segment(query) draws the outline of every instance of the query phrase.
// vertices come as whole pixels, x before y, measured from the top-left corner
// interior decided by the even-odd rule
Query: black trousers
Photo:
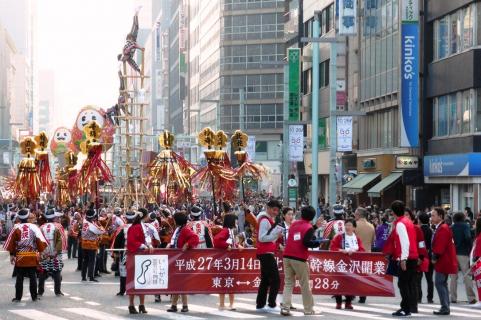
[[[353,301],[354,297],[355,296],[345,296],[346,300],[345,299],[346,303],[346,304],[351,303]],[[337,304],[341,304],[342,302],[342,295],[335,295],[336,302]]]
[[[100,272],[104,272],[108,271],[107,268],[107,257],[108,259],[107,250],[106,252],[107,246],[105,245],[101,245],[98,252],[97,257],[95,269],[95,274],[97,274]]]
[[[83,253],[82,246],[81,248],[80,241],[78,245],[77,260],[78,258],[77,264],[78,262],[77,268],[78,270],[82,270]]]
[[[404,271],[399,267],[398,287],[400,291],[401,297],[401,301],[400,305],[401,309],[407,313],[409,313],[412,311],[417,311],[417,270],[417,260],[407,260],[406,265],[406,270]]]
[[[427,286],[427,298],[428,302],[433,300],[434,288],[433,275],[434,267],[432,263],[430,261],[429,265],[429,269],[428,272],[424,272],[424,277],[426,278]],[[423,295],[422,290],[422,286],[423,272],[418,272],[417,276],[418,276],[417,288],[418,294],[418,301],[420,302],[422,299]]]
[[[54,271],[56,272],[51,272],[50,274],[46,272],[43,272],[39,274],[38,293],[39,295],[43,295],[44,291],[45,280],[50,276],[51,276],[54,282],[54,293],[56,294],[60,294],[61,292],[61,281],[62,279],[61,275],[61,271]]]
[[[27,277],[30,279],[30,286],[29,286],[31,297],[34,301],[37,297],[37,282],[36,267],[16,267],[16,271],[17,271],[15,288],[16,290],[15,297],[17,300],[21,300],[23,293],[23,286],[24,278]]]
[[[94,271],[96,256],[96,251],[98,250],[90,250],[84,249],[82,250],[83,258],[82,265],[82,269],[81,276],[82,274],[82,279],[85,279],[87,274],[90,280],[94,279]],[[88,269],[88,274],[87,272]]]
[[[77,248],[78,242],[77,238],[76,238],[69,236],[68,239],[68,259],[72,258],[70,257],[76,258],[77,252]]]
[[[276,260],[274,254],[263,254],[256,257],[260,260],[261,270],[261,281],[258,290],[256,301],[256,307],[261,308],[265,307],[267,298],[268,291],[269,291],[268,306],[272,308],[276,307],[276,300],[280,285],[280,279],[279,272]]]

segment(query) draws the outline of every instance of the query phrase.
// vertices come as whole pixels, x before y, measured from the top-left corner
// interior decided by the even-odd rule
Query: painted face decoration
[[[50,147],[52,154],[56,157],[63,157],[63,154],[67,151],[75,149],[74,145],[72,141],[72,135],[71,130],[65,127],[58,127],[55,131],[51,140],[50,138]]]
[[[83,131],[83,129],[88,123],[92,121],[96,121],[98,125],[102,128],[104,125],[104,118],[99,111],[93,108],[89,107],[87,107],[78,114],[77,118],[76,125],[79,130]]]
[[[67,143],[71,142],[72,138],[70,130],[66,128],[60,127],[55,131],[53,138],[57,143]]]

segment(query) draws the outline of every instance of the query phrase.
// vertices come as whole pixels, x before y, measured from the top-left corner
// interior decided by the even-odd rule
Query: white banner
[[[256,150],[256,137],[254,136],[248,136],[248,141],[246,149],[245,149],[248,154],[249,159],[253,161],[255,160]]]
[[[352,124],[353,120],[352,116],[341,116],[337,118],[337,151],[341,152],[352,151]]]
[[[357,35],[357,0],[339,0],[338,2],[339,20],[338,18],[339,23],[338,27],[339,31],[339,35]]]
[[[303,125],[289,125],[289,161],[298,162],[303,161],[304,142],[304,138]]]
[[[402,0],[401,3],[401,14],[402,22],[415,22],[419,21],[419,7],[418,0]]]
[[[169,267],[168,260],[168,255],[135,255],[135,264],[134,287],[136,289],[164,289],[168,288],[168,283],[169,275],[168,271]]]

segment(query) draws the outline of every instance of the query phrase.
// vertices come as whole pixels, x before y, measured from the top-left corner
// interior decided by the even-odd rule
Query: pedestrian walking
[[[315,217],[316,213],[313,207],[309,206],[301,208],[301,220],[294,221],[290,226],[283,259],[284,273],[285,277],[284,280],[283,301],[281,311],[281,315],[288,316],[292,307],[292,293],[294,285],[297,279],[300,285],[304,310],[304,315],[316,315],[313,298],[309,283],[310,277],[310,273],[309,266],[307,262],[309,255],[308,249],[319,247],[321,240],[314,237],[314,230],[311,222]]]
[[[355,232],[360,239],[364,246],[365,252],[371,252],[371,247],[372,249],[375,239],[375,228],[367,219],[369,215],[368,211],[364,207],[360,207],[355,210],[354,216],[356,221],[356,225]],[[359,297],[359,303],[366,303],[366,297]]]
[[[20,302],[23,294],[23,282],[25,277],[29,277],[30,283],[29,289],[32,301],[37,301],[37,277],[36,272],[39,265],[37,257],[39,253],[42,253],[47,247],[47,242],[40,229],[37,225],[28,222],[30,211],[27,209],[22,209],[17,212],[17,217],[21,223],[14,225],[3,247],[10,253],[10,260],[16,269],[16,273],[15,296],[11,302]]]
[[[264,308],[268,302],[268,308],[272,309],[276,308],[276,300],[280,284],[280,279],[279,272],[275,255],[278,245],[278,241],[282,236],[283,232],[283,228],[277,225],[274,221],[278,216],[282,206],[280,202],[276,200],[270,200],[267,204],[266,212],[261,212],[257,219],[258,223],[257,238],[257,249],[256,253],[261,265],[261,279],[256,300],[256,309],[260,310]],[[269,295],[267,300],[268,291]]]
[[[441,307],[439,311],[432,311],[436,315],[450,315],[450,302],[449,291],[447,282],[450,274],[456,274],[458,271],[458,265],[456,257],[456,249],[454,243],[452,231],[446,223],[444,223],[445,215],[444,209],[440,208],[435,208],[431,213],[431,222],[435,229],[432,241],[432,260],[435,271],[435,286],[439,296]]]
[[[421,303],[423,294],[422,291],[422,282],[423,274],[426,279],[427,285],[427,299],[428,303],[433,303],[434,287],[433,276],[434,270],[434,266],[432,262],[432,254],[431,250],[432,236],[433,232],[429,224],[430,216],[425,212],[421,212],[418,217],[419,224],[421,229],[423,233],[426,249],[428,253],[428,266],[427,271],[419,272],[417,281],[418,293],[418,302]]]
[[[416,284],[416,273],[418,262],[418,254],[416,238],[416,232],[413,223],[405,215],[405,204],[401,201],[394,201],[391,206],[392,212],[395,218],[391,234],[384,246],[383,253],[390,256],[390,260],[398,266],[398,286],[400,291],[401,297],[400,309],[391,315],[398,317],[405,317],[411,315],[411,307],[417,303]]]
[[[469,224],[465,221],[465,215],[462,211],[454,214],[453,219],[453,224],[451,227],[452,232],[456,249],[456,257],[460,271],[462,275],[468,301],[469,304],[473,304],[477,303],[476,296],[474,290],[469,256],[471,252],[473,240],[472,238]],[[457,291],[458,273],[450,275],[450,295],[451,303],[457,303]]]

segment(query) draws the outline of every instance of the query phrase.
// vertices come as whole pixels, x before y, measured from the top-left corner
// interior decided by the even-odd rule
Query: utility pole
[[[311,107],[312,142],[311,151],[312,161],[311,206],[315,208],[317,213],[318,203],[318,154],[319,150],[318,141],[319,101],[319,42],[312,42],[312,68],[313,72],[312,89],[312,109]],[[314,12],[313,33],[313,38],[318,39],[320,35],[320,12]]]

